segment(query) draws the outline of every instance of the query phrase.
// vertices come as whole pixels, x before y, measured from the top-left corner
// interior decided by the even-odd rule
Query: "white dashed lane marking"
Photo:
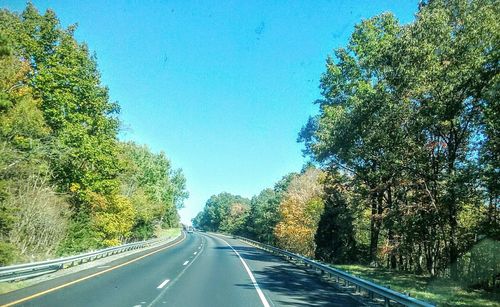
[[[161,289],[171,280],[167,279],[161,283],[157,288],[157,289]]]

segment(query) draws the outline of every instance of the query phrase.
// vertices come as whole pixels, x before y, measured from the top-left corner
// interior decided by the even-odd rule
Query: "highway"
[[[182,237],[168,246],[145,251],[116,260],[104,266],[89,269],[43,282],[36,285],[5,294],[0,296],[0,304],[10,306],[125,306],[129,307],[164,306],[201,306],[205,307],[244,306],[357,306],[361,305],[348,294],[342,292],[317,276],[266,252],[229,237],[195,232],[196,233],[183,233]]]

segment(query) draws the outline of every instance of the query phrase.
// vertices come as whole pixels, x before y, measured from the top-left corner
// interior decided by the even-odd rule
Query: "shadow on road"
[[[271,293],[273,302],[277,305],[286,306],[363,306],[347,293],[342,292],[331,284],[323,280],[316,275],[298,266],[288,263],[282,258],[264,252],[252,247],[242,246],[232,246],[244,258],[252,268],[252,272],[255,276],[260,287],[267,293]],[[238,287],[253,288],[253,284],[237,284]],[[216,249],[232,251],[230,247],[216,247]]]
[[[231,246],[246,260],[256,261],[269,262],[278,262],[282,263],[284,260],[281,258],[268,253],[261,252],[261,251],[253,247],[243,246]],[[214,247],[214,249],[221,250],[227,250],[236,257],[237,257],[232,251],[231,247],[227,246],[220,247]]]

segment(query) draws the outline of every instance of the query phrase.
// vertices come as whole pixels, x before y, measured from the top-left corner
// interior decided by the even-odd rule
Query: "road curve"
[[[170,247],[147,251],[114,261],[105,266],[86,270],[41,283],[34,286],[9,293],[0,296],[0,304],[23,306],[125,306],[131,307],[164,306],[201,306],[205,307],[248,306],[359,306],[358,302],[330,284],[294,265],[286,262],[280,258],[229,237],[197,233],[190,233]]]

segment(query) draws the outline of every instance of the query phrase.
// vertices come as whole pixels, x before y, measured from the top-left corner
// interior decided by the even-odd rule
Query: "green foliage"
[[[4,266],[9,264],[12,263],[15,258],[15,251],[14,247],[10,244],[9,243],[0,241],[0,265]]]
[[[246,231],[245,226],[249,211],[250,208],[248,204],[248,200],[245,200],[245,202],[239,202],[237,201],[230,204],[226,217],[222,222],[220,226],[220,230],[224,232],[232,233],[237,234],[241,234]]]
[[[42,113],[39,108],[40,102],[34,98],[32,90],[28,85],[28,76],[31,70],[27,62],[15,56],[12,47],[0,32],[0,124],[0,237],[3,243],[0,247],[3,264],[7,264],[15,260],[31,260],[27,257],[35,258],[52,255],[63,235],[67,216],[64,202],[54,195],[52,189],[46,184],[46,180],[49,176],[48,166],[44,160],[44,152],[46,148],[43,141],[49,135],[50,130],[45,123]],[[48,204],[46,211],[41,209]]]
[[[128,199],[120,195],[111,195],[107,197],[104,197],[96,193],[93,193],[89,195],[92,206],[92,224],[101,236],[102,246],[110,246],[119,245],[124,239],[128,237],[134,223],[135,213],[133,206]]]
[[[134,143],[130,142],[121,144],[121,159],[124,163],[124,170],[120,177],[122,194],[129,198],[136,213],[135,224],[132,230],[132,237],[142,239],[152,237],[155,225],[161,225],[166,228],[178,227],[179,219],[177,210],[183,207],[183,202],[188,196],[185,185],[186,181],[182,171],[173,169],[170,162],[163,153],[156,154],[151,152],[146,146],[139,146]]]
[[[332,177],[338,168],[346,174],[350,191],[331,190],[327,192],[335,203],[342,204],[344,214],[327,209],[333,220],[324,227],[353,224],[359,248],[369,244],[367,261],[377,264],[385,263],[390,268],[450,276],[456,279],[467,274],[467,266],[459,261],[460,256],[468,252],[481,236],[495,236],[499,229],[497,140],[498,116],[494,119],[498,91],[499,7],[496,1],[435,0],[423,3],[413,23],[400,26],[392,14],[383,14],[364,21],[357,25],[348,46],[335,51],[335,57],[327,59],[326,71],[320,79],[323,99],[319,101],[320,113],[305,125],[298,138],[306,144],[306,154],[329,168]],[[334,241],[327,249],[332,253],[339,250]],[[317,238],[324,236],[323,229]]]
[[[249,200],[238,195],[234,195],[224,192],[217,195],[213,195],[208,199],[202,212],[199,213],[193,220],[193,224],[195,227],[211,231],[219,231],[237,234],[245,231],[245,219],[249,209],[250,202]]]
[[[315,236],[315,241],[316,245],[315,258],[332,263],[351,263],[357,260],[358,254],[355,238],[355,231],[353,223],[354,217],[352,213],[353,209],[349,207],[349,194],[347,183],[349,182],[338,173],[334,172],[325,181],[325,199],[324,210],[321,216]]]
[[[56,15],[51,9],[41,15],[32,3],[28,3],[26,8],[20,15],[4,10],[0,10],[0,235],[3,243],[0,249],[3,261],[27,260],[26,255],[37,258],[73,253],[121,243],[133,239],[146,239],[152,237],[155,226],[173,227],[178,223],[178,212],[188,195],[185,189],[185,179],[181,170],[173,170],[164,153],[154,154],[148,149],[131,143],[121,144],[117,138],[119,123],[117,117],[119,109],[118,104],[109,100],[108,89],[101,84],[96,58],[90,54],[87,46],[74,38],[75,25],[63,29]]]
[[[68,192],[70,185],[78,184],[81,188],[103,193],[109,193],[118,186],[115,179],[120,167],[116,163],[116,135],[119,121],[114,117],[118,109],[116,104],[109,102],[107,89],[100,85],[100,78],[95,59],[89,55],[88,48],[74,39],[72,29],[62,29],[54,12],[49,10],[42,16],[31,3],[26,9],[16,21],[10,21],[13,17],[4,12],[5,20],[2,24],[15,24],[10,27],[1,27],[4,36],[12,39],[11,45],[15,46],[16,53],[29,61],[31,68],[29,83],[35,93],[41,100],[40,108],[43,113],[44,118],[61,150],[55,155],[50,156],[55,178],[63,192]]]
[[[254,239],[267,244],[275,244],[274,229],[279,220],[279,214],[280,194],[274,190],[269,188],[263,190],[256,196],[252,197],[250,204],[250,211],[247,220],[247,231]]]
[[[334,263],[359,262],[390,269],[415,273],[432,289],[423,298],[443,300],[428,277],[445,281],[464,292],[476,287],[485,290],[498,290],[500,219],[498,184],[499,172],[498,91],[499,87],[500,7],[495,0],[435,0],[422,2],[414,22],[402,26],[390,12],[360,22],[356,27],[347,46],[336,50],[334,56],[328,58],[320,86],[323,98],[319,101],[319,114],[309,119],[298,136],[305,145],[305,153],[326,172],[326,180],[307,180],[308,166],[299,174],[292,174],[282,180],[272,189],[266,189],[252,199],[246,216],[246,234],[258,240]],[[208,230],[219,231],[236,219],[228,213],[229,205],[213,205],[224,202],[212,197],[192,223]],[[460,295],[450,299],[458,303]],[[468,293],[464,298],[472,302]]]
[[[102,236],[93,226],[91,218],[88,213],[82,212],[77,212],[72,218],[69,225],[67,235],[63,243],[59,247],[57,253],[60,255],[73,255],[88,250],[95,250],[102,246],[101,238]]]
[[[496,292],[490,292],[478,289],[463,288],[461,284],[446,278],[433,278],[423,275],[417,275],[407,272],[390,270],[382,267],[375,267],[356,264],[357,265],[335,265],[336,268],[346,271],[354,275],[373,282],[380,285],[389,286],[390,288],[403,293],[409,293],[412,297],[434,303],[438,306],[469,306],[496,307],[500,298],[500,293]]]

